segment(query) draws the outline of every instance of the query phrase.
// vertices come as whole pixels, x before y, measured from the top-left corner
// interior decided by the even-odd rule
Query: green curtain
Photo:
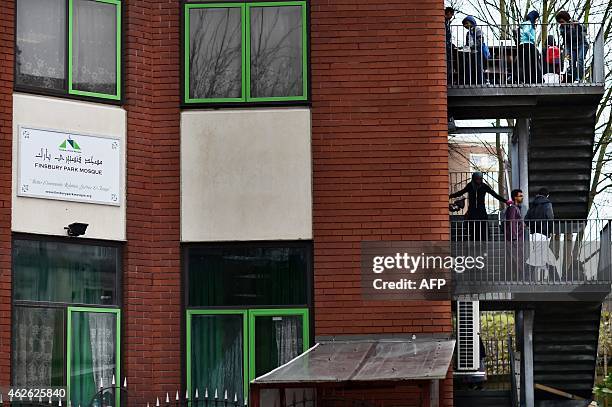
[[[303,247],[248,247],[228,245],[227,247],[202,248],[190,248],[188,258],[189,306],[249,306],[282,305],[286,306],[303,305],[307,303],[307,249]]]
[[[112,377],[115,373],[116,363],[116,315],[112,313],[84,312],[72,312],[72,330],[71,364],[70,368],[71,378],[70,399],[75,406],[81,405],[83,407],[88,406],[94,396],[100,389],[101,382],[105,388],[111,386]],[[109,390],[109,394],[105,394],[105,405],[115,405]]]
[[[233,398],[235,393],[239,400],[243,400],[243,389],[244,379],[243,364],[244,360],[243,325],[243,315],[193,315],[192,320],[191,343],[192,380],[191,391],[193,396],[197,387],[201,398],[207,388],[211,397],[217,389],[220,398],[227,389],[228,397]]]

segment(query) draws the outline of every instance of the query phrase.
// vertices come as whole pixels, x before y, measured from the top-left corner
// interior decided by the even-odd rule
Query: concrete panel
[[[85,238],[116,240],[126,240],[125,209],[125,166],[126,136],[126,114],[123,108],[94,103],[22,94],[13,94],[13,165],[12,198],[12,231],[17,232],[64,236],[66,235],[64,227],[73,222],[83,222],[89,224]],[[17,187],[18,132],[19,126],[23,126],[101,136],[120,138],[123,151],[121,167],[121,206],[113,206],[21,197],[16,196]]]
[[[182,241],[197,241],[294,240],[312,238],[312,212],[310,111],[306,109],[278,109],[262,110],[247,110],[199,111],[183,112],[181,120],[181,209]]]

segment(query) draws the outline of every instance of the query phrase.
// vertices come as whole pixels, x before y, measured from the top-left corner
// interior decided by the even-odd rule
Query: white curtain
[[[302,323],[302,317],[292,316],[290,317],[283,317],[281,321],[276,321],[275,327],[276,331],[276,342],[278,353],[278,358],[279,366],[288,362],[300,354],[303,350]]]
[[[117,73],[116,44],[117,27],[116,14],[116,5],[98,2],[91,0],[76,0],[74,4],[73,49],[73,83],[75,88],[79,90],[112,94],[116,92]]]
[[[16,69],[17,73],[16,78],[17,83],[22,85],[58,89],[64,87],[65,73],[65,40],[66,36],[65,29],[65,0],[18,0],[17,5]]]
[[[111,387],[112,377],[115,372],[116,363],[115,356],[115,350],[116,328],[115,317],[113,314],[93,313],[89,313],[89,326],[91,342],[93,372],[95,383],[95,388],[99,389],[101,381],[104,387]]]
[[[13,381],[15,386],[30,387],[43,387],[52,385],[53,369],[53,348],[63,345],[55,343],[56,334],[55,329],[58,316],[57,310],[53,309],[17,307],[15,306],[13,364]]]

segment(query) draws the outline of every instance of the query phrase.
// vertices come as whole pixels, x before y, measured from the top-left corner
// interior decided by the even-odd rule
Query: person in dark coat
[[[468,223],[469,233],[473,238],[474,241],[486,240],[488,228],[488,215],[486,209],[485,198],[488,193],[498,200],[508,205],[512,204],[512,201],[507,200],[498,194],[488,185],[483,180],[483,174],[480,172],[473,172],[472,179],[463,189],[452,194],[450,194],[450,198],[456,198],[468,193],[468,209],[464,220],[473,221]]]
[[[541,188],[538,192],[525,217],[526,222],[530,232],[529,253],[526,263],[532,267],[535,281],[546,281],[557,278],[560,280],[562,277],[561,260],[559,260],[550,248],[550,237],[554,230],[552,221],[554,217],[553,207],[552,203],[549,199],[549,191],[545,188]],[[556,270],[556,275],[550,272],[550,266]]]
[[[565,55],[570,56],[571,80],[578,82],[583,80],[586,72],[585,67],[585,58],[589,48],[588,31],[586,26],[574,20],[567,11],[560,11],[554,16],[559,26],[559,32],[564,44],[564,49]]]
[[[541,188],[538,192],[525,217],[531,233],[539,233],[547,236],[553,231],[549,221],[554,220],[554,214],[552,202],[549,199],[549,191],[545,188]]]
[[[478,26],[475,17],[469,15],[463,19],[462,24],[467,31],[465,43],[470,48],[470,53],[467,61],[463,62],[467,67],[468,72],[463,72],[463,81],[470,85],[479,84],[484,83],[484,62],[483,47],[484,39],[482,30]],[[470,75],[466,78],[466,73]]]

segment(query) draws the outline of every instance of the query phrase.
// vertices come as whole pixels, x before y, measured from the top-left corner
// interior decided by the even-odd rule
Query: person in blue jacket
[[[518,63],[519,83],[533,84],[542,82],[542,73],[540,56],[536,46],[536,26],[540,16],[537,10],[532,10],[527,15],[524,22],[520,24],[519,28]]]

